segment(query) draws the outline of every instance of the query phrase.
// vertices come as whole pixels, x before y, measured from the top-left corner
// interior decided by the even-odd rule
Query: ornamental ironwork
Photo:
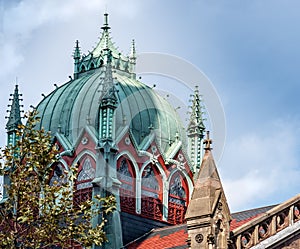
[[[148,218],[160,220],[162,219],[162,204],[160,200],[154,198],[148,197],[143,197],[142,200],[142,204],[141,215]]]
[[[134,192],[129,190],[124,189],[120,189],[120,195],[121,211],[124,212],[135,214],[136,199],[134,195]]]
[[[168,222],[172,224],[182,224],[184,221],[185,214],[186,210],[186,207],[183,205],[178,204],[169,202],[168,209]]]

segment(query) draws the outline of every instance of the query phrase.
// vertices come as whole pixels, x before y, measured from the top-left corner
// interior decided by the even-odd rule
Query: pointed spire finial
[[[212,148],[211,147],[212,141],[209,136],[209,131],[207,131],[206,134],[206,138],[203,143],[204,145],[205,143],[205,148],[203,149],[208,150],[210,151]]]
[[[73,59],[75,60],[79,60],[81,56],[81,53],[79,45],[79,41],[77,40],[76,39],[75,46],[73,55]]]
[[[108,22],[108,13],[105,13],[104,16],[104,23],[102,27],[100,28],[107,32],[110,28]]]
[[[135,44],[135,40],[133,39],[132,41],[130,55],[131,58],[136,58],[136,53]]]
[[[8,106],[11,107],[8,111],[9,112],[8,121],[6,125],[7,132],[9,133],[17,130],[19,125],[22,124],[21,119],[21,112],[20,107],[23,107],[23,105],[20,105],[20,101],[22,101],[23,100],[19,97],[23,95],[18,93],[18,84],[16,83],[14,91],[14,93],[10,95],[14,98],[9,99],[12,101],[11,105]]]

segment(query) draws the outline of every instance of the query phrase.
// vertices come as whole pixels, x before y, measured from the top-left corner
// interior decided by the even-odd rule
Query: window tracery
[[[156,176],[154,171],[150,164],[144,170],[142,176],[142,195],[151,197],[156,198],[158,198],[159,197],[158,192],[160,191],[160,187]]]
[[[161,201],[162,196],[161,189],[160,185],[162,184],[161,180],[158,175],[155,171],[153,166],[151,165],[147,165],[149,166],[146,166],[142,174],[142,187],[141,191],[142,197],[141,210],[141,214],[146,217],[158,220],[162,220],[162,199]]]
[[[176,172],[171,179],[169,187],[169,196],[168,217],[168,221],[173,224],[179,224],[183,223],[187,205],[187,187],[182,176],[179,172]]]
[[[133,169],[130,162],[127,158],[123,158],[119,160],[119,163],[117,169],[117,175],[122,184],[120,187],[120,194],[121,210],[127,212],[131,213],[135,213],[135,185],[134,174]]]
[[[88,156],[83,162],[82,168],[77,177],[76,184],[75,183],[76,189],[76,191],[74,195],[73,202],[75,206],[79,205],[83,202],[92,198],[92,191],[93,187],[92,182],[95,176],[95,169],[92,164],[91,160]]]
[[[77,184],[76,186],[77,190],[87,188],[92,187],[92,185],[91,180],[94,179],[95,175],[95,170],[92,165],[90,158],[86,158],[83,164],[82,169],[79,173],[77,179]]]

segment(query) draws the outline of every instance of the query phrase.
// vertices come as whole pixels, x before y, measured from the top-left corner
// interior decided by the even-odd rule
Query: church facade
[[[105,14],[101,37],[96,47],[86,55],[82,54],[78,41],[76,41],[73,57],[74,61],[74,74],[69,81],[58,87],[41,101],[36,107],[41,119],[39,127],[51,132],[53,141],[59,152],[59,162],[53,166],[53,173],[50,183],[61,181],[63,172],[68,171],[70,165],[76,165],[78,169],[75,186],[74,206],[98,194],[104,196],[112,193],[117,198],[117,210],[110,216],[106,231],[109,242],[100,248],[205,248],[214,249],[237,248],[254,248],[288,228],[294,226],[294,230],[286,233],[284,244],[291,240],[291,234],[299,236],[299,222],[300,195],[291,201],[238,221],[231,215],[211,151],[211,141],[203,123],[199,90],[195,89],[192,99],[192,107],[188,127],[184,127],[175,109],[153,89],[136,78],[135,70],[136,60],[135,44],[132,40],[130,55],[123,55],[112,42],[108,20],[108,14]],[[21,122],[18,86],[16,86],[12,101],[10,114],[7,125],[8,143],[14,143],[17,126]],[[170,235],[182,231],[170,247],[161,234],[169,231]],[[157,247],[157,243],[147,245],[147,241],[156,231],[163,245]],[[280,244],[281,240],[272,240],[269,244]],[[262,247],[266,248],[289,248],[287,247]],[[203,142],[205,152],[202,159]]]

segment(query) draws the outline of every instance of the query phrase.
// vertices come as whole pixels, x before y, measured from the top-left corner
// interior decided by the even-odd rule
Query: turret
[[[77,40],[76,43],[75,48],[73,56],[74,62],[74,79],[77,79],[82,74],[84,74],[89,71],[104,67],[107,63],[107,53],[110,49],[111,67],[117,70],[123,74],[131,78],[135,79],[136,75],[135,72],[136,56],[135,45],[134,41],[132,42],[130,55],[126,56],[121,53],[118,48],[112,40],[110,32],[111,28],[108,21],[108,15],[106,12],[104,15],[104,22],[101,28],[102,30],[99,42],[97,44],[92,51],[89,51],[87,55],[81,53],[79,45]]]
[[[135,40],[133,39],[132,41],[130,53],[129,60],[130,60],[130,64],[131,68],[129,69],[131,73],[132,72],[133,72],[132,76],[134,80],[136,77],[135,71],[136,59],[136,55]]]
[[[116,171],[116,158],[117,148],[115,144],[115,125],[114,114],[117,107],[117,100],[116,91],[113,80],[112,69],[112,52],[108,48],[105,52],[106,60],[105,73],[102,85],[102,93],[101,102],[99,108],[99,125],[98,127],[99,139],[97,151],[96,176],[93,182],[93,195],[99,195],[103,197],[112,194],[116,197],[117,205],[117,210],[104,218],[108,220],[107,225],[104,229],[109,242],[103,245],[101,249],[113,248],[120,249],[122,246],[122,233],[120,217],[120,207],[119,190],[121,183],[117,178]],[[103,217],[101,215],[97,215],[92,222],[96,226]],[[93,245],[93,249],[97,249],[101,247]]]
[[[23,95],[18,93],[18,85],[16,85],[15,88],[14,93],[9,95],[13,97],[8,100],[12,101],[10,105],[7,106],[11,109],[6,112],[9,112],[9,116],[7,117],[8,121],[6,125],[7,133],[7,145],[11,144],[12,145],[16,145],[17,140],[18,140],[17,134],[18,126],[22,124],[21,119],[21,112],[20,108],[24,105],[20,105],[20,101],[22,101],[23,100],[19,97]]]
[[[117,107],[117,103],[116,90],[113,81],[112,70],[111,66],[112,58],[111,52],[108,48],[106,57],[107,63],[105,72],[105,76],[103,80],[103,90],[102,88],[103,93],[100,106],[99,119],[99,143],[100,147],[105,146],[103,145],[108,145],[113,147],[114,131],[114,112]]]
[[[74,79],[76,79],[79,72],[79,64],[81,56],[81,53],[79,45],[79,41],[77,40],[76,39],[76,44],[74,50],[73,56],[74,62]]]
[[[22,124],[21,119],[21,112],[20,107],[23,107],[23,105],[20,105],[20,101],[22,101],[23,100],[19,97],[23,95],[18,93],[18,84],[17,86],[16,84],[15,89],[13,94],[9,94],[13,97],[8,100],[12,101],[10,105],[7,106],[11,109],[6,111],[9,112],[9,116],[7,117],[8,121],[6,125],[7,133],[7,146],[11,145],[14,146],[16,145],[19,138],[17,134],[20,125]],[[10,184],[10,180],[8,175],[4,175],[3,182],[3,186],[9,186]],[[2,198],[4,201],[7,197],[7,192],[6,187],[2,188],[3,194]]]
[[[199,173],[195,182],[193,193],[185,216],[187,223],[189,249],[228,249],[227,241],[229,240],[230,232],[230,221],[231,219],[230,212],[222,185],[211,151],[212,150],[211,145],[212,141],[209,137],[209,132],[207,132],[206,140],[204,141],[205,147],[205,152],[199,172]]]
[[[195,93],[191,96],[193,97],[192,101],[191,112],[188,126],[187,130],[188,140],[188,147],[189,154],[193,167],[193,172],[195,173],[199,170],[202,158],[203,149],[202,142],[204,135],[205,127],[203,121],[203,110],[202,112],[203,106],[201,105],[201,101],[198,88],[197,85],[194,92]]]

